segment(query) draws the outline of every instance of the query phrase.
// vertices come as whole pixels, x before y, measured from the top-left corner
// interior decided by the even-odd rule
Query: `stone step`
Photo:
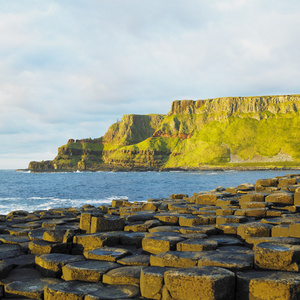
[[[217,216],[216,220],[216,224],[234,223],[244,223],[248,221],[248,218],[244,216],[232,215],[225,215],[221,216]]]
[[[35,256],[37,255],[31,254],[22,254],[22,255],[10,258],[3,259],[2,261],[7,263],[13,265],[14,268],[18,267],[21,268],[30,267],[34,267],[35,265]]]
[[[120,235],[120,244],[124,245],[133,246],[140,248],[142,247],[142,239],[145,237],[146,233],[146,232],[128,232],[124,233]]]
[[[114,262],[124,257],[133,254],[129,250],[121,248],[105,247],[101,247],[103,248],[98,248],[93,250],[84,252],[84,256],[88,259],[101,260],[105,261],[109,261]]]
[[[231,236],[225,235],[213,235],[208,237],[208,240],[212,240],[217,242],[219,247],[224,246],[239,246],[243,245],[243,243],[239,238]]]
[[[277,270],[283,271],[300,272],[300,245],[281,244],[268,242],[263,242],[255,246],[255,268]]]
[[[206,266],[210,266],[221,267],[229,270],[235,272],[246,270],[253,269],[254,261],[254,254],[237,253],[226,252],[225,251],[217,253],[214,251],[215,252],[208,255],[205,255],[200,258],[198,262],[198,266],[201,267]]]
[[[193,267],[189,268],[184,268],[171,270],[167,270],[164,274],[164,280],[165,284],[163,290],[163,299],[176,299],[180,300],[193,299],[222,299],[231,300],[235,299],[235,274],[228,270],[216,267]]]
[[[124,266],[126,267],[121,267],[113,269],[103,274],[102,282],[106,284],[115,285],[134,285],[139,286],[140,282],[140,278],[141,270],[144,268],[141,266]]]
[[[60,282],[56,284],[48,284],[45,288],[44,294],[44,298],[47,300],[66,300],[70,299],[75,300],[84,300],[86,295],[90,292],[101,291],[105,287],[100,283],[91,283],[76,281],[69,281],[67,282]]]
[[[56,285],[62,282],[61,281],[60,279],[50,278],[34,278],[32,279],[26,279],[14,281],[5,285],[4,291],[5,297],[10,298],[16,297],[17,298],[21,297],[37,299],[44,299],[44,290],[47,285],[52,284]]]
[[[43,277],[41,273],[34,269],[33,267],[29,268],[23,267],[25,268],[17,268],[10,271],[5,278],[1,279],[0,280],[0,298],[4,297],[4,287],[8,284],[15,281],[19,281],[36,278],[41,278]]]
[[[74,262],[67,264],[62,267],[62,278],[66,281],[76,280],[81,281],[93,282],[97,282],[102,281],[102,275],[108,271],[112,269],[120,267],[120,264],[112,262],[101,261],[97,260],[87,260],[81,261]]]
[[[103,300],[105,299],[110,300],[131,299],[141,299],[139,298],[140,294],[140,290],[139,287],[132,285],[108,285],[102,289],[93,291],[88,291],[88,294],[85,296],[84,300]]]
[[[158,299],[158,300],[162,298],[162,291],[164,283],[164,274],[169,268],[153,266],[148,267],[144,268],[141,270],[140,281],[140,286],[141,296],[148,299]]]
[[[254,222],[249,223],[241,224],[237,229],[237,234],[239,238],[245,239],[251,237],[270,237],[271,235],[271,230],[273,226],[269,224],[265,224]]]
[[[118,263],[122,265],[133,266],[149,266],[150,264],[150,257],[149,255],[141,254],[135,254],[137,255],[133,255],[127,256],[121,259],[117,260],[117,264]]]
[[[254,250],[255,250],[257,245],[263,242],[269,242],[279,244],[285,244],[296,245],[300,245],[300,238],[284,237],[251,237],[246,239],[245,244],[246,246],[250,247]]]
[[[201,252],[197,251],[188,251],[184,252],[178,251],[168,251],[170,252],[165,252],[150,256],[150,265],[152,266],[167,267],[182,268],[189,267],[193,267],[197,266],[199,259],[204,256],[208,254],[214,252],[212,251],[205,251]]]
[[[176,249],[178,251],[202,251],[213,250],[217,249],[218,245],[218,242],[214,240],[202,239],[187,239],[178,243],[177,242]]]
[[[83,251],[87,251],[106,246],[113,246],[119,243],[119,235],[114,233],[97,233],[93,234],[86,234],[78,235],[74,236],[73,241],[73,246],[78,249],[79,252],[83,253]]]
[[[21,245],[21,244],[30,242],[30,241],[29,237],[25,236],[16,236],[7,234],[3,234],[1,235],[0,236],[0,241],[6,244],[10,244]]]
[[[67,264],[73,262],[85,260],[84,256],[78,255],[60,254],[53,253],[49,254],[45,254],[36,256],[35,261],[36,265],[36,269],[41,272],[44,276],[49,277],[61,277],[62,273],[62,267]]]
[[[4,260],[4,259],[16,257],[24,254],[24,253],[21,248],[18,244],[0,244],[0,260]]]
[[[170,226],[165,225],[163,226],[158,226],[150,229],[147,231],[151,233],[158,232],[175,232],[179,233],[181,228],[182,227],[177,226],[173,226],[169,225]]]
[[[237,272],[236,300],[240,300],[255,299],[260,300],[271,299],[290,300],[294,300],[299,299],[300,287],[300,274],[290,272],[260,271],[248,271],[244,272]]]
[[[42,240],[34,240],[29,243],[28,247],[30,251],[30,253],[35,254],[40,254],[59,253],[63,253],[67,254],[70,252],[70,248],[68,244],[66,243],[57,243],[49,242]]]
[[[179,230],[179,232],[184,234],[189,233],[203,233],[208,235],[213,235],[218,233],[218,231],[215,225],[202,225],[204,226],[199,226],[185,227],[181,227]]]
[[[176,244],[184,240],[185,239],[179,236],[162,236],[164,237],[157,236],[153,236],[151,237],[145,237],[142,241],[142,246],[143,250],[149,253],[154,254],[155,254],[172,250],[176,250]]]
[[[237,233],[237,228],[238,228],[240,224],[238,223],[225,223],[223,224],[217,224],[216,227],[221,234],[230,235],[236,235]]]

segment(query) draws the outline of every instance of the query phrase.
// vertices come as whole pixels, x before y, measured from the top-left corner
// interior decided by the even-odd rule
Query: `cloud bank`
[[[0,155],[0,168],[26,168],[30,160],[52,159],[56,155],[57,147],[66,143],[69,138],[95,138],[103,135],[110,125],[127,113],[147,114],[152,113],[167,113],[174,99],[203,99],[217,97],[286,94],[299,94],[300,62],[299,52],[300,46],[299,34],[300,26],[300,2],[295,0],[286,1],[276,0],[184,0],[152,0],[74,0],[58,1],[17,0],[13,1],[0,1],[0,33],[1,37],[0,58],[0,136],[1,140]]]

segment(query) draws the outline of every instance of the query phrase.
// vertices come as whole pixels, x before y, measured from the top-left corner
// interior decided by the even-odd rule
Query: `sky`
[[[30,161],[52,160],[57,154],[57,148],[67,143],[68,139],[96,138],[104,135],[110,125],[121,119],[124,114],[168,113],[173,100],[188,99],[198,100],[218,97],[299,94],[300,64],[300,0],[144,0],[16,0],[12,1],[0,0],[0,169],[10,169],[27,168]]]

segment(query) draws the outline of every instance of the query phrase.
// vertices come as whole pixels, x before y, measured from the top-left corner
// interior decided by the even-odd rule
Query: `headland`
[[[38,162],[34,161],[30,162],[28,169],[34,172],[46,172],[83,170],[94,171],[129,171],[208,170],[215,169],[222,170],[238,168],[242,170],[261,169],[300,169],[299,127],[300,121],[300,95],[280,95],[278,96],[232,97],[201,100],[183,100],[173,101],[169,114],[129,115],[124,115],[122,120],[110,126],[104,136],[94,139],[88,138],[77,140],[69,139],[68,143],[58,148],[58,154],[53,160]]]

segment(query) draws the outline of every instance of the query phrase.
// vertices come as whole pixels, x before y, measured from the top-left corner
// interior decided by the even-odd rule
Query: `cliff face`
[[[121,145],[126,145],[135,144],[140,142],[152,136],[158,126],[163,119],[165,115],[124,115],[121,121],[114,124],[110,127],[103,138],[104,143],[109,143]]]
[[[68,144],[60,147],[56,158],[52,161],[30,163],[29,169],[38,171],[53,170],[73,170],[77,169],[102,170],[120,169],[129,170],[170,169],[174,168],[195,169],[210,166],[230,166],[250,164],[257,166],[300,166],[300,95],[286,95],[284,96],[245,97],[232,97],[202,100],[189,100],[173,101],[170,112],[166,115],[124,115],[121,121],[112,125],[104,136],[97,139],[69,140]]]
[[[290,113],[295,114],[300,111],[300,103],[298,95],[287,95],[283,96],[246,97],[231,97],[192,101],[194,100],[189,100],[173,101],[171,109],[167,116],[155,133],[155,136],[168,136],[191,137],[194,132],[201,130],[204,125],[210,122],[217,121],[222,122],[227,121],[232,117],[257,119],[259,121],[263,119],[273,118],[276,115]]]
[[[257,114],[257,116],[264,112],[269,112],[273,114],[299,111],[300,107],[299,99],[299,95],[283,95],[281,96],[273,96],[251,97],[231,97],[202,100],[192,101],[194,100],[181,100],[173,101],[171,108],[171,110],[167,115],[186,114],[220,114],[221,112],[228,117],[240,113],[253,114]]]

